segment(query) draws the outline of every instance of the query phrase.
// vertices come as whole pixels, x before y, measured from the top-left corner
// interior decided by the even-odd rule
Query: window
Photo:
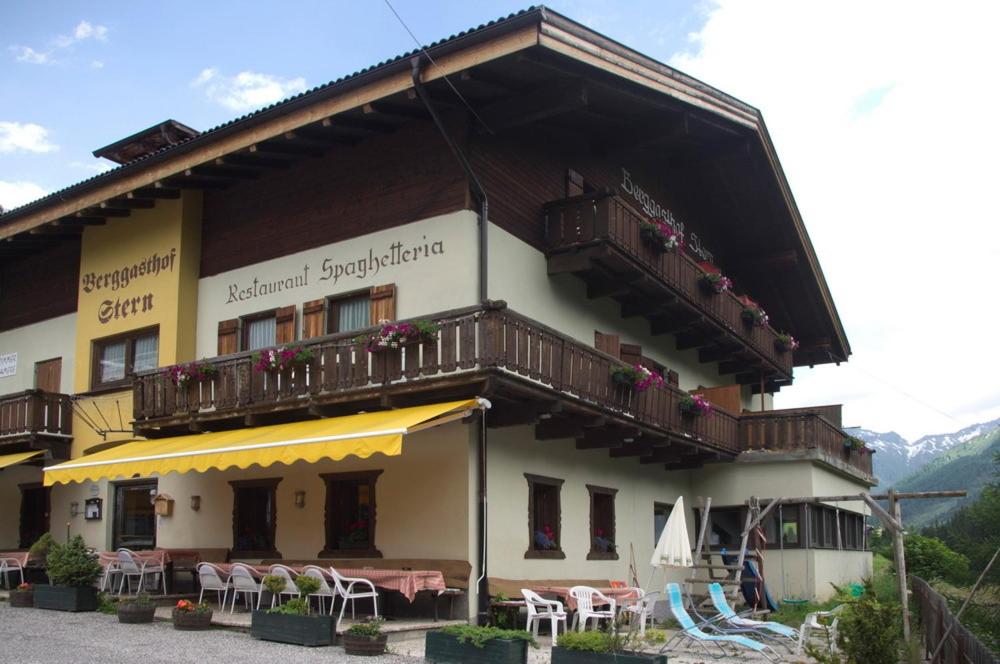
[[[588,560],[618,560],[615,536],[615,519],[614,502],[617,489],[587,485],[590,498],[590,550],[587,556]]]
[[[864,535],[864,515],[849,511],[823,505],[809,505],[809,519],[810,529],[809,538],[810,546],[817,548],[840,548],[850,550],[864,550],[865,546]]]
[[[653,517],[654,543],[654,548],[659,541],[673,507],[672,505],[663,503],[654,503]]]
[[[133,373],[158,368],[158,329],[154,328],[146,329],[95,341],[91,385],[93,389],[126,386],[130,377]]]
[[[370,320],[371,298],[368,289],[363,292],[328,298],[327,334],[332,334],[356,331],[368,327],[372,324]]]
[[[275,310],[265,313],[243,318],[243,329],[242,350],[249,351],[273,347],[277,342],[277,320]]]
[[[114,489],[115,507],[113,523],[113,544],[115,548],[144,549],[153,549],[155,545],[156,528],[153,499],[157,493],[157,482],[149,482],[116,484]]]
[[[270,478],[253,480],[229,481],[234,491],[233,526],[233,554],[239,557],[256,558],[282,558],[281,554],[276,550],[276,487],[282,478]]]
[[[566,558],[561,549],[561,520],[560,493],[563,480],[528,474],[525,474],[529,489],[529,545],[524,558]]]
[[[382,470],[334,473],[320,475],[326,483],[326,545],[320,556],[372,558],[383,555],[375,547],[376,519],[376,481]]]

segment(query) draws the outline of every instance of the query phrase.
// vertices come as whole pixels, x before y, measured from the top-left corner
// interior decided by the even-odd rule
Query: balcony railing
[[[640,237],[640,222],[645,217],[611,192],[579,196],[546,205],[546,238],[550,255],[574,251],[600,243],[607,243],[633,261],[647,274],[652,276],[675,297],[679,306],[692,310],[712,323],[718,332],[736,342],[739,352],[753,356],[758,364],[786,379],[791,377],[793,362],[792,353],[777,348],[778,333],[769,326],[749,325],[742,320],[744,305],[733,293],[705,294],[698,282],[704,271],[692,258],[681,252],[671,251],[662,254]],[[717,352],[707,356],[713,359],[723,359]],[[706,341],[713,339],[712,335],[705,335]]]
[[[845,465],[869,478],[873,476],[872,458],[873,452],[869,450],[856,450],[844,445],[848,435],[838,426],[822,415],[821,410],[793,409],[744,413],[740,419],[740,438],[741,448],[746,451],[756,451],[765,450],[774,452],[813,451],[820,457],[836,465]]]
[[[61,436],[72,436],[72,403],[68,395],[37,390],[28,390],[23,392],[0,396],[0,443],[9,438],[38,434]]]
[[[178,388],[163,371],[140,373],[134,382],[134,416],[137,429],[201,417],[212,419],[254,412],[299,408],[348,394],[458,374],[493,370],[541,386],[648,427],[653,427],[731,455],[738,454],[738,418],[725,412],[710,418],[689,418],[681,415],[678,402],[686,393],[675,387],[639,392],[611,381],[611,366],[626,366],[621,361],[567,337],[501,306],[472,308],[430,316],[441,329],[433,340],[370,354],[354,340],[357,334],[327,336],[302,343],[313,351],[312,361],[275,373],[254,370],[250,352],[210,359],[217,372],[211,380]]]

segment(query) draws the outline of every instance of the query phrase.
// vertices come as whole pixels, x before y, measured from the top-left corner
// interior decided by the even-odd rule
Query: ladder
[[[691,572],[687,582],[688,594],[695,606],[708,597],[706,594],[694,595],[695,585],[717,583],[724,587],[731,601],[737,598],[741,585],[743,569],[751,525],[759,514],[759,503],[754,497],[747,501],[749,508],[742,533],[737,565],[713,564],[714,554],[710,551],[706,552],[704,547],[709,521],[712,500],[709,496],[707,499],[699,499],[701,507],[701,520]],[[699,577],[699,571],[707,572],[705,577]],[[714,572],[721,572],[722,576],[716,576]]]

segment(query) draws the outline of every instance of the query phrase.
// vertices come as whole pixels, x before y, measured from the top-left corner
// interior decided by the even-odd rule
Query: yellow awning
[[[44,484],[90,481],[176,472],[204,472],[210,469],[245,468],[255,464],[265,467],[276,463],[291,464],[298,461],[316,462],[322,459],[339,460],[350,455],[365,458],[377,453],[393,456],[402,454],[402,435],[464,417],[471,410],[490,406],[485,399],[472,399],[460,401],[262,427],[138,441],[45,468]]]
[[[20,453],[0,456],[0,469],[18,464],[43,454],[43,451],[32,451],[30,452]]]

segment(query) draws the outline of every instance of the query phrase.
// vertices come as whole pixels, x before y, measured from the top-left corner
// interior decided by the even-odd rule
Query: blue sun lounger
[[[701,629],[701,625],[696,624],[684,607],[680,586],[676,583],[668,583],[666,589],[670,610],[681,629],[666,642],[660,652],[667,650],[673,643],[675,648],[688,641],[698,644],[704,650],[705,654],[717,659],[727,655],[724,645],[730,645],[735,647],[748,649],[758,653],[770,661],[780,661],[777,653],[769,646],[744,636],[732,634],[711,634]],[[713,645],[719,652],[715,653],[708,646]]]
[[[720,620],[726,625],[739,629],[756,631],[764,638],[775,636],[788,640],[788,643],[783,643],[790,648],[798,641],[798,631],[780,623],[771,621],[761,621],[743,617],[737,614],[729,604],[721,585],[717,583],[713,583],[708,586],[712,602],[719,615]]]

